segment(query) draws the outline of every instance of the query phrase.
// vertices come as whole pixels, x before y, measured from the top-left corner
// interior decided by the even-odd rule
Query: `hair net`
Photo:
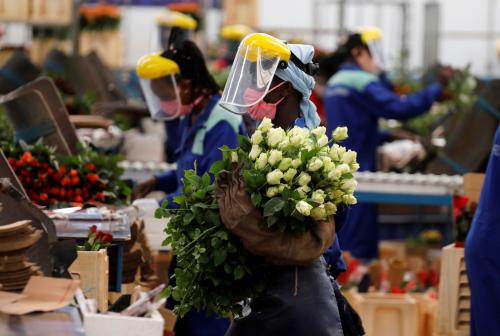
[[[313,128],[318,126],[320,122],[316,107],[313,102],[309,99],[315,84],[314,78],[301,70],[292,62],[289,62],[286,69],[277,69],[276,75],[283,80],[291,83],[295,89],[302,94],[302,99],[300,105],[300,109],[305,120],[305,123],[308,128]],[[305,64],[311,63],[314,55],[314,49],[311,45],[291,44],[287,44],[293,54]]]

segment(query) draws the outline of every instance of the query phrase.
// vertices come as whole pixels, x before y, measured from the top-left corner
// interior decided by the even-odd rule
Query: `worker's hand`
[[[391,133],[391,137],[393,141],[398,140],[410,140],[414,142],[421,142],[421,137],[411,132],[400,130],[392,132]]]
[[[439,69],[437,80],[444,88],[447,88],[454,74],[454,69],[449,66],[444,66]]]
[[[150,193],[155,190],[156,187],[158,182],[156,178],[154,177],[151,178],[140,183],[136,185],[133,189],[131,197],[133,202],[135,199],[142,198],[146,196]]]

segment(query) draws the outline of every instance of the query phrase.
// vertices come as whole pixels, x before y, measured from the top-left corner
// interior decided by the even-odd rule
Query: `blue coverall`
[[[398,96],[390,89],[387,81],[363,70],[358,66],[352,63],[344,63],[336,74],[329,79],[324,98],[324,105],[327,117],[327,129],[329,135],[337,126],[347,126],[349,130],[349,138],[341,144],[357,152],[357,156],[361,171],[376,171],[376,153],[378,145],[388,139],[388,134],[381,132],[378,127],[379,118],[398,119],[407,119],[425,113],[442,94],[442,87],[438,84],[433,84],[418,92],[405,96]],[[339,234],[343,249],[350,251],[353,256],[362,259],[370,259],[378,257],[378,238],[377,209],[375,204],[364,203],[352,206],[347,217],[346,222]]]
[[[496,133],[486,172],[478,206],[465,244],[465,255],[471,293],[471,336],[500,336],[500,256],[498,249],[500,242],[500,198],[499,194],[500,186],[500,126]]]
[[[169,193],[166,197],[170,206],[174,207],[173,198],[182,193],[182,178],[185,170],[193,169],[195,161],[198,175],[208,172],[213,163],[222,159],[222,152],[218,149],[224,145],[234,148],[238,146],[237,134],[246,135],[246,131],[241,117],[230,113],[218,106],[220,95],[212,96],[209,103],[199,115],[193,125],[189,115],[182,119],[168,122],[172,127],[167,126],[169,139],[178,146],[172,159],[177,163],[177,169],[156,176],[158,181],[157,189]],[[175,333],[180,336],[217,336],[224,335],[230,324],[229,320],[220,318],[214,315],[207,317],[205,313],[192,310],[187,314],[176,321]],[[175,261],[173,261],[170,270],[175,269]],[[172,309],[173,302],[169,301],[168,306]]]

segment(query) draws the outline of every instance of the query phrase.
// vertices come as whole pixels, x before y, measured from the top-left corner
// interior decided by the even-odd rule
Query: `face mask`
[[[273,120],[276,114],[277,106],[287,97],[283,97],[275,103],[266,103],[263,98],[257,103],[249,107],[248,111],[251,117],[255,120],[261,120],[267,117]],[[255,101],[261,96],[261,92],[254,90],[249,88],[245,91],[244,96],[245,101]],[[274,90],[283,85],[286,82],[283,82],[270,89],[266,95],[270,93]]]
[[[179,105],[178,100],[176,99],[170,99],[172,100],[160,101],[160,105],[161,109],[165,115],[170,116],[168,117],[176,115],[178,113]]]
[[[204,96],[205,95],[201,95],[192,102],[193,103],[187,104],[181,104],[180,116],[185,116],[191,112],[194,107],[195,106],[197,105],[203,100]]]

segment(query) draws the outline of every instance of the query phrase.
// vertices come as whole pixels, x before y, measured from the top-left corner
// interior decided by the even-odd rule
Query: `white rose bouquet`
[[[224,160],[215,164],[211,171],[216,174],[224,169],[231,170],[236,162],[242,173],[247,191],[254,206],[262,209],[264,224],[269,230],[278,230],[282,232],[301,233],[308,231],[315,222],[325,220],[330,216],[335,214],[340,204],[351,205],[357,202],[353,194],[357,184],[352,174],[360,168],[356,160],[356,152],[348,150],[337,143],[348,138],[347,127],[339,127],[333,131],[330,141],[327,136],[325,127],[318,127],[312,130],[298,127],[294,127],[286,131],[279,127],[274,129],[271,119],[265,118],[250,139],[245,137],[240,137],[239,142],[240,147],[236,149],[223,148]]]

